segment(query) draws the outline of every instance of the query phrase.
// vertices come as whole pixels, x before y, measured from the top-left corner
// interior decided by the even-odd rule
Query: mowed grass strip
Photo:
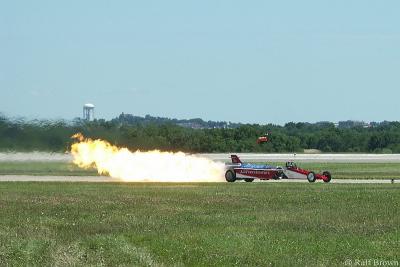
[[[218,184],[157,184],[113,183],[101,184],[79,183],[34,183],[2,182],[0,188],[0,265],[17,266],[98,265],[115,266],[119,265],[152,266],[284,266],[318,265],[325,266],[343,265],[346,259],[372,259],[399,260],[400,254],[400,197],[398,184],[377,185],[311,184],[222,183]]]
[[[331,172],[333,179],[400,179],[400,163],[298,163],[299,167],[321,173],[326,170]],[[0,175],[33,175],[86,176],[91,176],[98,175],[95,169],[82,169],[72,163],[64,162],[0,162]],[[282,166],[285,164],[281,162],[276,163],[267,163],[271,165]]]
[[[72,163],[64,162],[36,162],[22,161],[20,162],[0,162],[0,175],[33,175],[44,176],[48,175],[63,176],[91,176],[98,175],[96,170],[92,168],[88,169],[79,168],[78,166]]]

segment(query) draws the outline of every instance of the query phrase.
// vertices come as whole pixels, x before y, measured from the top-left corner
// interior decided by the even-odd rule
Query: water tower
[[[88,103],[83,106],[83,119],[88,121],[92,121],[94,118],[94,107],[96,107],[92,104]]]

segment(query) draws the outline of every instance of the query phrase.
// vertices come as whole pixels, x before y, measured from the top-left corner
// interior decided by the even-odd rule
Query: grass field
[[[103,184],[75,183],[34,183],[2,182],[0,188],[0,266],[35,266],[73,265],[77,266],[98,265],[114,266],[119,265],[160,266],[253,266],[344,265],[346,259],[354,260],[362,259],[400,260],[400,184],[378,185],[298,184],[251,184],[247,183],[231,184],[134,184],[112,183]]]
[[[61,162],[23,162],[14,161],[16,162],[0,162],[0,175],[58,175],[62,176],[66,175],[75,176],[86,176],[97,175],[97,171],[93,169],[88,169],[88,170],[80,168],[73,163]]]
[[[327,170],[331,172],[334,179],[400,179],[400,163],[300,163],[299,166],[317,172],[321,172]],[[0,175],[10,174],[23,175],[69,175],[78,176],[82,175],[86,176],[97,175],[97,173],[94,169],[84,170],[71,163],[61,162],[0,162]],[[269,163],[275,165],[282,165],[282,163]]]

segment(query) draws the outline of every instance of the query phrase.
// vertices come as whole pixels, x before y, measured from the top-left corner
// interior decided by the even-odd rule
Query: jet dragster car
[[[233,182],[237,180],[243,180],[247,182],[251,182],[255,179],[265,180],[276,179],[306,179],[310,182],[315,182],[317,179],[326,182],[330,182],[331,178],[331,174],[327,171],[325,171],[321,174],[316,174],[312,171],[305,170],[298,167],[296,165],[294,162],[286,162],[285,167],[276,167],[268,165],[264,165],[247,163],[242,162],[237,155],[231,155],[232,164],[227,165],[227,169],[225,175],[226,180],[229,182]]]

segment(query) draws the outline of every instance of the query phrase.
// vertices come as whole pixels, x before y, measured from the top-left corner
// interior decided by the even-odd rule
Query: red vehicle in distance
[[[268,134],[269,133],[265,134],[257,138],[257,143],[260,144],[265,143],[269,141],[269,137]]]

